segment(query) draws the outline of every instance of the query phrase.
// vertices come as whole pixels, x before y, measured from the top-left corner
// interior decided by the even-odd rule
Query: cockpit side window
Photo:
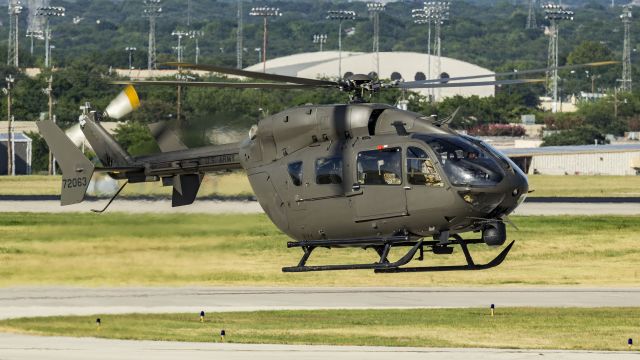
[[[358,153],[357,164],[357,180],[359,184],[366,185],[402,185],[402,152],[401,148],[385,148],[379,150],[365,151]]]
[[[407,181],[413,185],[424,185],[434,187],[443,187],[444,184],[440,175],[437,170],[435,165],[428,155],[423,149],[416,147],[407,147]]]
[[[333,157],[331,158],[325,158],[317,159],[315,164],[316,166],[316,184],[342,184],[342,158],[338,157]]]
[[[303,177],[303,165],[302,161],[299,161],[288,164],[288,172],[294,186],[300,186],[302,185]]]

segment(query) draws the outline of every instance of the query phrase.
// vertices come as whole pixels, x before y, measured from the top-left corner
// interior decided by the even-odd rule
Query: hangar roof
[[[531,148],[517,148],[501,149],[500,151],[510,157],[528,157],[546,155],[586,154],[606,153],[617,152],[635,152],[640,151],[640,144],[621,144],[619,145],[587,145],[565,146],[554,146]]]

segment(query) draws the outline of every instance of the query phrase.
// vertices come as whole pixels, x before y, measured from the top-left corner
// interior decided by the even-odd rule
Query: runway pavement
[[[19,288],[0,288],[0,319],[37,316],[131,313],[199,312],[269,310],[288,309],[315,309],[348,308],[358,309],[387,308],[436,308],[487,307],[492,303],[499,307],[516,306],[567,307],[615,307],[640,306],[640,288],[442,288],[396,288],[390,287],[368,288],[271,288],[267,287],[215,288],[182,287],[176,288],[126,288],[18,287]]]
[[[88,338],[40,337],[0,334],[0,360],[48,359],[53,360],[101,360],[105,359],[132,360],[144,359],[165,360],[183,359],[196,360],[224,359],[229,360],[324,360],[328,359],[337,360],[365,359],[370,360],[387,360],[391,358],[399,358],[403,360],[490,360],[519,360],[540,359],[567,360],[608,359],[623,360],[639,359],[638,352],[561,351],[545,350],[477,349],[420,348],[322,346],[229,344],[211,343],[189,343],[109,340]]]
[[[172,208],[170,199],[154,200],[134,200],[118,199],[111,206],[107,212],[150,213],[200,213],[213,214],[236,213],[262,213],[263,211],[257,201],[237,201],[197,200],[194,205]],[[513,215],[640,215],[640,202],[608,202],[602,201],[590,203],[582,201],[578,202],[526,202],[516,209]],[[57,200],[1,200],[0,205],[0,212],[38,212],[55,213],[78,212],[88,212],[92,209],[102,209],[108,200],[88,201],[79,204],[62,207]]]

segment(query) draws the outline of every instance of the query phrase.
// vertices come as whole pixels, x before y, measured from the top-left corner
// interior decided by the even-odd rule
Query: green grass
[[[640,197],[640,176],[563,176],[529,175],[530,189],[536,190],[528,196],[538,197]],[[14,177],[0,176],[0,195],[57,195],[60,191],[60,176],[22,176]],[[245,196],[253,193],[247,178],[243,172],[236,172],[231,174],[206,176],[200,189],[199,196],[219,195],[224,196]],[[123,192],[121,196],[154,195],[171,196],[171,187],[162,187],[157,183],[129,184]]]
[[[509,229],[510,238],[518,241],[502,266],[485,271],[439,273],[377,274],[367,270],[320,273],[283,274],[280,267],[296,264],[301,254],[300,249],[286,249],[286,242],[290,239],[275,228],[265,215],[221,215],[161,214],[132,215],[120,213],[92,214],[40,214],[2,213],[0,219],[0,286],[41,285],[117,286],[124,285],[198,285],[331,286],[435,286],[534,285],[637,286],[640,282],[640,248],[638,244],[638,228],[640,217],[513,217],[520,230]],[[373,262],[377,257],[373,250],[347,249],[332,250],[318,249],[310,264]],[[452,256],[427,254],[424,264],[461,264],[465,260],[457,249]],[[485,262],[496,256],[499,250],[480,244],[470,247],[479,262]],[[393,260],[401,255],[396,252],[390,255]]]
[[[495,317],[490,317],[488,309],[442,309],[271,311],[208,314],[204,323],[199,322],[198,314],[151,314],[105,315],[16,319],[0,321],[0,331],[16,332],[32,334],[126,339],[206,342],[217,342],[221,328],[226,331],[226,342],[241,343],[354,345],[433,347],[476,347],[602,350],[628,350],[627,339],[640,337],[640,308],[498,308]],[[102,325],[98,331],[95,324],[96,317],[101,317]]]

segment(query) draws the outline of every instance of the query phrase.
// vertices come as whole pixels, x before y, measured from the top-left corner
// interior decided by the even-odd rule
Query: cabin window
[[[303,165],[302,161],[299,161],[291,163],[288,166],[288,172],[292,181],[293,185],[297,186],[301,186],[302,185],[303,173]]]
[[[408,147],[407,152],[407,181],[413,185],[423,185],[435,187],[444,187],[441,176],[440,176],[433,162],[428,155],[423,149],[416,147]]]
[[[401,148],[385,148],[378,150],[366,151],[358,153],[357,166],[357,180],[359,184],[366,185],[402,185],[402,180],[401,173],[402,157]]]
[[[317,159],[315,164],[316,170],[316,184],[342,184],[342,158],[338,157],[333,157],[331,158],[325,158]]]

